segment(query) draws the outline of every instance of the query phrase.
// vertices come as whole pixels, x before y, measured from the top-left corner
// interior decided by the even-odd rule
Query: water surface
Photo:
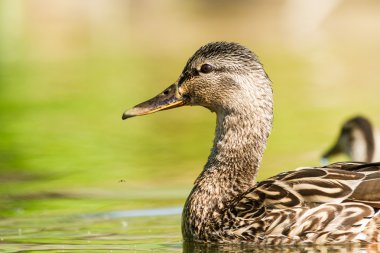
[[[213,244],[182,242],[180,231],[180,218],[181,208],[177,207],[170,208],[145,209],[105,212],[89,214],[62,216],[50,216],[6,219],[0,222],[0,252],[8,253],[15,252],[82,252],[86,251],[97,252],[193,252],[208,252],[212,253],[221,252],[284,252],[292,253],[311,252],[377,252],[379,247],[375,245],[349,245],[315,246],[310,245],[296,246],[267,247],[245,244],[241,245]]]

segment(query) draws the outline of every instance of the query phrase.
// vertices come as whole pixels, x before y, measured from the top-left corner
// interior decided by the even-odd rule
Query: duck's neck
[[[240,110],[233,110],[217,113],[217,123],[215,137],[212,151],[204,168],[201,174],[197,179],[193,189],[185,205],[183,217],[183,234],[186,239],[200,239],[212,232],[204,230],[211,229],[212,220],[216,218],[229,203],[242,193],[253,187],[256,182],[256,177],[271,128],[272,124],[272,103],[258,105],[254,102],[241,107]]]
[[[347,153],[351,156],[354,161],[363,161],[370,162],[375,160],[373,160],[375,153],[375,135],[372,127],[370,123],[368,122],[367,126],[363,124],[358,126],[358,128],[352,131],[351,135],[353,140],[352,147],[351,146]]]
[[[268,122],[264,122],[254,113],[239,113],[232,112],[228,113],[219,113],[217,116],[217,123],[213,147],[210,155],[202,173],[197,179],[196,184],[200,184],[204,181],[208,182],[217,180],[221,188],[227,188],[227,184],[233,187],[237,186],[240,189],[246,186],[252,186],[255,182],[256,177],[267,141],[271,125],[271,120]],[[216,174],[223,177],[215,177]],[[207,177],[211,175],[212,179]]]

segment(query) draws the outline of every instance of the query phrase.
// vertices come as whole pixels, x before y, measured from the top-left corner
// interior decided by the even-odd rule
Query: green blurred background
[[[203,108],[187,107],[124,121],[120,117],[124,110],[155,95],[176,80],[185,63],[198,47],[210,41],[236,41],[254,50],[259,56],[273,82],[275,98],[275,116],[274,127],[259,175],[259,180],[299,166],[319,165],[319,156],[334,140],[343,121],[358,114],[367,116],[380,127],[380,67],[380,2],[375,0],[271,1],[246,1],[112,0],[0,0],[0,213],[2,217],[59,213],[87,213],[102,210],[121,210],[173,206],[181,206],[207,158],[213,139],[215,116]]]

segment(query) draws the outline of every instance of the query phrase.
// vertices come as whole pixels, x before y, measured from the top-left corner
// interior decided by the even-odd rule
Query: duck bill
[[[149,114],[160,111],[182,106],[186,104],[185,99],[179,94],[177,85],[173,84],[166,89],[161,93],[154,97],[148,100],[137,105],[123,113],[122,118],[124,120],[136,116],[140,116]]]
[[[323,154],[323,155],[320,160],[321,165],[324,166],[325,166],[329,164],[329,158],[332,156],[339,154],[341,151],[341,150],[338,144],[336,144]]]
[[[330,157],[338,154],[342,151],[341,150],[338,144],[335,145],[326,152],[323,154],[322,159],[326,159],[326,160]]]

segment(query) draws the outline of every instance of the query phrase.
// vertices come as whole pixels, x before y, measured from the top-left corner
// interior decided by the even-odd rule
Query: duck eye
[[[201,72],[204,73],[210,73],[213,69],[213,67],[211,65],[207,64],[203,64],[200,69]]]

